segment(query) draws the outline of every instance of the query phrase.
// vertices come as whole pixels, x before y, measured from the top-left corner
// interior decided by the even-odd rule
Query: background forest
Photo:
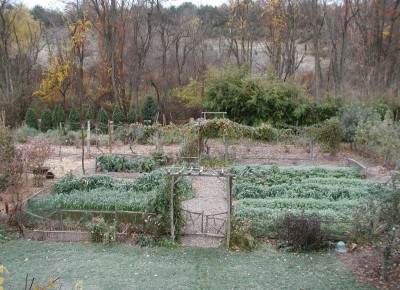
[[[7,123],[12,126],[20,125],[30,107],[41,117],[46,108],[52,111],[59,105],[66,114],[78,113],[80,122],[86,118],[89,108],[96,114],[103,109],[110,117],[117,106],[121,111],[123,116],[131,121],[144,120],[142,106],[152,98],[160,121],[177,122],[200,116],[202,110],[226,110],[230,119],[251,125],[267,122],[305,125],[321,121],[335,115],[343,104],[356,101],[373,107],[384,116],[389,107],[393,113],[394,120],[398,119],[400,76],[400,0],[346,0],[340,1],[310,0],[235,0],[217,7],[207,6],[198,7],[188,2],[178,6],[167,6],[160,0],[77,0],[66,5],[65,11],[58,11],[36,6],[31,10],[11,0],[0,0],[0,106],[5,111]]]

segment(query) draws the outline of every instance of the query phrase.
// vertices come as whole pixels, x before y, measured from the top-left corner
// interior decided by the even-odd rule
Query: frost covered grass
[[[229,252],[223,249],[210,249],[179,247],[175,249],[157,248],[142,248],[125,245],[106,246],[97,244],[49,243],[20,240],[0,244],[1,262],[11,274],[5,277],[3,288],[24,289],[26,274],[42,286],[51,278],[59,278],[56,289],[72,289],[81,280],[85,289],[250,289],[369,289],[368,285],[358,283],[335,254],[323,253],[295,254],[278,252],[267,246],[263,246],[253,253]]]

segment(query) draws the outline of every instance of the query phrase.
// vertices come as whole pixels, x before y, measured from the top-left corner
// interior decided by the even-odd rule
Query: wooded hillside
[[[234,0],[219,7],[203,6],[197,7],[187,2],[177,7],[167,6],[161,0],[80,0],[72,2],[61,12],[37,6],[30,10],[11,0],[0,0],[0,106],[6,113],[6,120],[9,125],[21,124],[29,107],[34,108],[39,116],[47,106],[52,110],[60,104],[67,113],[76,107],[82,120],[89,107],[96,113],[102,106],[110,115],[117,105],[127,117],[129,112],[134,120],[141,119],[141,107],[148,95],[154,97],[160,118],[175,122],[190,117],[199,117],[207,96],[208,87],[216,82],[224,73],[238,69],[253,80],[294,83],[303,86],[308,97],[318,102],[334,97],[346,100],[385,104],[395,108],[399,106],[400,68],[400,0],[350,0],[336,1],[314,0]],[[246,82],[251,91],[254,82]],[[230,86],[229,94],[235,92]]]

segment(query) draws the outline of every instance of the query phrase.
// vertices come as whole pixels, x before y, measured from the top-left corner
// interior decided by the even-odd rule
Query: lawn
[[[230,252],[224,249],[209,249],[182,247],[176,249],[156,248],[142,248],[126,245],[113,245],[70,243],[50,243],[21,240],[17,240],[0,244],[0,263],[7,267],[10,275],[5,277],[3,288],[24,289],[26,273],[35,278],[35,282],[46,283],[49,278],[60,277],[56,288],[71,289],[79,281],[83,281],[84,289],[249,289],[372,289],[372,287],[357,283],[334,253],[295,254],[278,252],[268,246],[264,246],[254,253]]]

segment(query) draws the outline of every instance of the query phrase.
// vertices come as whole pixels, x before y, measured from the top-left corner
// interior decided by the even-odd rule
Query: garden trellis
[[[225,225],[226,225],[226,244],[228,248],[230,244],[231,226],[232,204],[232,199],[233,179],[236,176],[228,172],[224,172],[224,169],[218,170],[205,170],[202,168],[192,168],[187,169],[177,168],[172,168],[168,170],[168,175],[172,176],[171,182],[170,203],[170,225],[171,237],[172,241],[175,241],[175,230],[174,209],[173,198],[175,193],[174,189],[175,187],[175,183],[182,177],[198,176],[214,178],[227,178],[227,210],[226,215],[227,217]],[[204,235],[204,232],[200,233]]]

